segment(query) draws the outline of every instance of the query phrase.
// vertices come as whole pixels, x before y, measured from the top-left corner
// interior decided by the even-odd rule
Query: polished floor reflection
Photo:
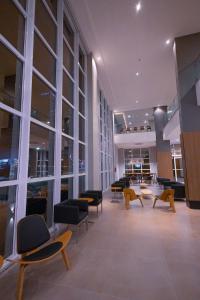
[[[139,300],[200,300],[200,292],[199,278],[200,270],[200,211],[191,210],[186,207],[184,202],[176,202],[177,214],[171,213],[163,202],[158,203],[156,208],[152,210],[152,200],[144,200],[144,208],[142,208],[140,202],[134,201],[130,210],[125,210],[123,203],[112,203],[110,193],[108,193],[104,202],[103,214],[96,218],[95,212],[91,214],[90,218],[94,218],[95,223],[90,225],[88,232],[83,227],[77,243],[73,239],[69,249],[72,268],[67,273],[60,256],[46,264],[29,268],[26,275],[24,294],[24,299],[51,300],[63,299],[76,300],[130,300],[134,299]],[[0,278],[0,298],[6,300],[14,300],[17,270],[14,268],[3,273]]]

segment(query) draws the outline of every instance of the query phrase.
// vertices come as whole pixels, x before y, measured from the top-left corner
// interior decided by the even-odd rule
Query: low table
[[[141,195],[143,199],[151,199],[153,195],[153,192],[149,189],[145,189],[147,188],[143,189],[142,188]]]
[[[121,200],[121,196],[123,191],[122,187],[111,187],[111,192],[114,193],[113,197],[112,198],[112,202],[114,202],[114,200],[118,200],[118,202],[120,198]],[[117,193],[119,196],[120,197],[116,197]]]

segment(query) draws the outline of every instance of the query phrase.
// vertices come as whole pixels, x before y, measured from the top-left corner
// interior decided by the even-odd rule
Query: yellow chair
[[[130,207],[130,201],[136,200],[140,200],[142,207],[144,206],[141,198],[140,195],[137,195],[134,190],[129,188],[125,188],[124,190],[123,188],[123,192],[125,201],[125,205],[126,209],[129,209]]]
[[[174,190],[172,189],[166,189],[168,190],[164,190],[163,193],[159,196],[155,196],[153,207],[154,208],[157,201],[157,200],[161,200],[165,202],[169,202],[170,204],[170,209],[171,207],[174,213],[176,212],[174,201]]]
[[[2,267],[4,260],[2,256],[0,256],[0,267]]]

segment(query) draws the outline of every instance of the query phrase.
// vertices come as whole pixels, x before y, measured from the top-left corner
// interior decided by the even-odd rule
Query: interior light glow
[[[131,115],[128,115],[128,118],[131,118]]]
[[[149,116],[149,113],[145,113],[145,116]]]
[[[136,99],[136,103],[139,103],[138,99],[137,101]]]
[[[136,73],[137,78],[140,74],[139,72],[136,72]]]
[[[138,2],[136,5],[136,12],[139,12],[140,11],[142,7],[141,2]]]
[[[101,56],[97,56],[96,58],[97,62],[101,62],[102,60]]]
[[[169,40],[168,38],[165,43],[167,44],[165,45],[169,45],[171,42],[170,38]]]

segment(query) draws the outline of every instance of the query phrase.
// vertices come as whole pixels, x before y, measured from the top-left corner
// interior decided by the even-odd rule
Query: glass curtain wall
[[[14,230],[19,219],[27,215],[38,213],[44,217],[48,226],[52,227],[53,213],[53,205],[68,198],[77,196],[78,191],[73,188],[80,185],[83,190],[86,184],[87,174],[86,160],[87,144],[86,124],[87,120],[86,75],[86,54],[78,31],[73,23],[64,1],[50,0],[29,0],[17,1],[0,1],[0,150],[0,255],[7,257],[14,253],[15,235]],[[6,25],[9,18],[9,26]]]
[[[114,149],[113,148],[113,120],[112,111],[110,110],[106,100],[101,90],[99,90],[99,95],[100,127],[100,148],[101,156],[100,154],[101,160],[101,187],[103,191],[107,190],[113,181],[113,173],[114,169],[113,154]]]
[[[136,149],[125,149],[125,173],[126,175],[131,174],[150,174],[150,166],[149,149],[147,148],[138,149],[140,148]]]

